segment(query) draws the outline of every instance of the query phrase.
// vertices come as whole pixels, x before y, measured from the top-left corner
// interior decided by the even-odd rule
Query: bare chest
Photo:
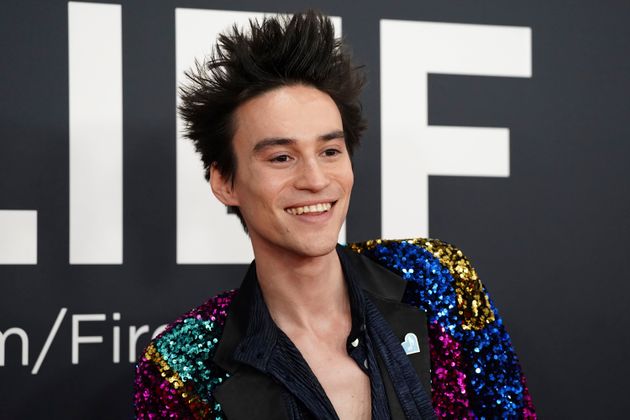
[[[371,418],[371,395],[369,378],[349,355],[343,346],[335,348],[331,346],[326,346],[308,339],[295,343],[326,393],[340,419],[365,420]]]

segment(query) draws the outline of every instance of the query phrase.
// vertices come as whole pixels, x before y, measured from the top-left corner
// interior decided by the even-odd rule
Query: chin
[[[318,257],[327,255],[335,251],[337,244],[338,233],[335,237],[331,236],[325,238],[320,235],[316,238],[311,238],[301,242],[298,246],[300,254],[306,257]]]
[[[328,255],[333,252],[334,252],[337,244],[335,241],[335,243],[330,245],[331,246],[322,246],[308,249],[305,256],[316,258],[314,257],[320,257]]]

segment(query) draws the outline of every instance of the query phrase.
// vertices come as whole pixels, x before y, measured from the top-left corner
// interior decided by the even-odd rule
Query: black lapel
[[[431,366],[428,336],[427,318],[425,312],[413,306],[401,303],[407,284],[402,278],[366,257],[346,248],[339,247],[338,251],[347,275],[351,276],[367,292],[367,295],[381,313],[402,345],[406,340],[411,344],[407,347],[415,347],[415,339],[417,339],[418,351],[407,355],[428,395],[431,396],[430,370]],[[394,419],[397,411],[402,413],[388,376],[383,368],[383,364],[379,362],[390,404],[390,410]]]
[[[238,293],[230,306],[219,344],[212,361],[231,375],[219,386],[214,391],[213,396],[221,405],[223,411],[229,420],[248,420],[252,419],[271,420],[284,420],[288,418],[283,397],[283,389],[272,378],[245,364],[235,361],[233,356],[247,331],[249,312],[253,298],[253,288],[255,284],[255,266],[253,262],[242,283]]]
[[[431,390],[430,371],[431,365],[428,338],[428,331],[427,327],[426,314],[422,311],[409,305],[381,299],[370,294],[369,297],[381,313],[390,326],[395,336],[398,338],[400,343],[407,342],[407,347],[414,352],[408,355],[409,360],[414,368],[428,396],[431,397]],[[392,413],[392,418],[396,420],[394,407],[398,406],[398,402],[392,387],[389,377],[384,370],[383,364],[379,361],[379,366],[383,377],[387,376],[387,380],[384,380]],[[402,416],[402,408],[400,412]]]
[[[249,420],[253,419],[272,420],[288,420],[282,387],[268,376],[247,365],[241,365],[233,376],[229,377],[221,386],[217,387],[214,394],[215,398],[221,405],[223,411],[229,420]]]
[[[407,354],[410,361],[414,367],[426,391],[430,394],[430,357],[426,314],[422,311],[409,305],[384,300],[377,298],[371,299],[388,323],[401,344],[407,342],[406,346],[413,352]],[[415,342],[417,339],[417,347]]]

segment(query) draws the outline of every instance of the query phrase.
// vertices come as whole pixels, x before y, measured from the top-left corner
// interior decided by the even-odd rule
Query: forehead
[[[332,131],[343,130],[341,116],[335,103],[328,94],[310,86],[300,85],[293,85],[280,87],[257,96],[243,103],[234,112],[234,139],[235,147],[252,144],[265,138],[288,138],[298,140],[312,140]]]

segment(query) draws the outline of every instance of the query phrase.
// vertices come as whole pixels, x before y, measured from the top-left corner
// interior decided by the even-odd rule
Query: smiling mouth
[[[297,207],[287,208],[284,210],[288,213],[292,215],[299,215],[311,213],[321,213],[328,212],[336,202],[336,201],[332,202],[324,202],[311,205]]]

